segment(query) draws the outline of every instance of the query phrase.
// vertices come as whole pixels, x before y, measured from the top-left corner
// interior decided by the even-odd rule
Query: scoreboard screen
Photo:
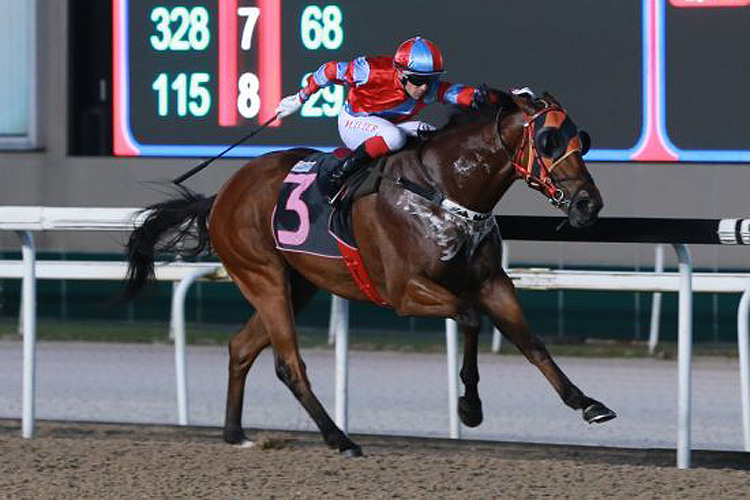
[[[447,0],[356,2],[301,0],[112,0],[113,91],[113,147],[115,156],[213,156],[271,117],[280,99],[298,90],[304,77],[328,60],[346,61],[361,55],[391,55],[403,40],[419,35],[435,41],[444,53],[447,81],[474,85],[482,83],[501,89],[528,85],[539,92],[548,90],[562,102],[580,126],[592,134],[593,146],[586,159],[609,161],[750,161],[750,137],[740,126],[727,132],[708,105],[713,97],[696,98],[694,91],[708,92],[702,81],[722,81],[719,91],[745,93],[750,69],[746,49],[750,36],[742,27],[750,11],[741,1],[710,10],[711,0],[695,2],[688,0],[626,0],[618,2],[592,2],[588,0],[506,0],[499,2],[464,0],[460,4]],[[303,146],[329,150],[340,145],[336,118],[344,102],[347,88],[332,85],[311,97],[297,114],[273,124],[246,144],[233,149],[226,155],[248,157],[286,148]],[[738,42],[725,48],[722,60],[739,59],[731,69],[729,83],[715,75],[721,68],[701,73],[700,64],[717,64],[710,52],[729,37]],[[699,31],[707,39],[701,60],[691,66],[684,45],[697,43],[696,17],[710,19],[712,29]],[[420,114],[418,118],[440,126],[453,110],[435,103]],[[727,96],[729,106],[718,119],[730,123],[743,120],[749,99],[740,104]]]

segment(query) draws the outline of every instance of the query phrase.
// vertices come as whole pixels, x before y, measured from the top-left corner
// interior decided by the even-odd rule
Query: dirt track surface
[[[51,422],[39,422],[35,439],[22,439],[18,420],[0,420],[0,488],[3,498],[151,497],[256,498],[408,498],[431,497],[452,498],[613,497],[746,498],[750,493],[750,454],[738,452],[694,452],[692,470],[676,470],[674,451],[478,442],[354,435],[354,439],[364,448],[365,456],[357,459],[345,458],[326,448],[317,434],[304,432],[259,432],[254,448],[238,448],[221,443],[219,429],[209,428]]]

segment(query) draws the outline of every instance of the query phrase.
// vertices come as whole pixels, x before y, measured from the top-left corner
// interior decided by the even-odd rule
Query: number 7
[[[241,49],[246,51],[250,49],[255,26],[256,26],[258,18],[260,14],[260,9],[257,7],[238,7],[238,15],[241,17],[247,17],[243,29],[241,43]]]

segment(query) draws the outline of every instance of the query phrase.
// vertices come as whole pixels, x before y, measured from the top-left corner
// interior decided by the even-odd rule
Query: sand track
[[[0,489],[4,498],[141,497],[247,497],[260,498],[285,497],[318,498],[329,497],[386,498],[440,497],[444,498],[531,497],[624,497],[739,498],[750,494],[750,453],[701,451],[693,452],[693,470],[676,470],[674,451],[487,442],[353,435],[365,452],[364,458],[348,459],[325,447],[316,432],[261,431],[255,434],[257,445],[243,450],[223,444],[216,428],[39,421],[35,439],[25,440],[20,437],[20,420],[0,420]]]

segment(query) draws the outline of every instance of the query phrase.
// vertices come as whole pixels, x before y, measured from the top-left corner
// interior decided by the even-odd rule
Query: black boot
[[[366,151],[364,145],[361,145],[353,151],[331,172],[321,188],[329,203],[335,205],[339,199],[344,181],[363,168],[367,163],[373,159]]]

